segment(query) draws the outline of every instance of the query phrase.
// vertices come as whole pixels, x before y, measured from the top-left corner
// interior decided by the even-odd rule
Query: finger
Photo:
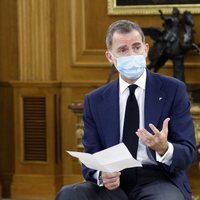
[[[102,172],[102,178],[110,179],[118,177],[121,175],[121,172],[112,172],[114,173],[106,172]]]
[[[163,123],[162,132],[163,130],[166,134],[168,131],[168,126],[170,119],[171,118],[166,118]]]
[[[102,172],[102,176],[101,177],[104,185],[108,185],[116,181],[117,179],[118,181],[121,174],[121,172],[116,172],[112,173],[106,172]]]
[[[141,128],[139,129],[138,129],[136,133],[140,133],[146,135],[151,135],[151,133],[149,133],[145,128]]]
[[[147,137],[147,131],[144,129],[138,129],[136,133],[136,134],[139,138],[144,139]]]
[[[160,132],[154,125],[150,123],[149,126],[155,135],[156,134],[160,134]]]
[[[153,135],[150,133],[145,129],[138,129],[136,133],[139,138],[146,144],[148,145],[149,143],[152,139]]]
[[[109,189],[114,189],[118,187],[119,187],[120,178],[118,177],[110,179],[103,179],[103,185]]]
[[[119,177],[118,179],[112,182],[104,184],[104,186],[108,188],[109,190],[113,190],[119,187],[120,183]]]

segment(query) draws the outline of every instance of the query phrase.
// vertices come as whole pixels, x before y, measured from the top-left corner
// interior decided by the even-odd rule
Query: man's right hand
[[[103,184],[107,189],[112,190],[113,190],[119,187],[120,183],[120,178],[121,172],[112,172],[114,173],[106,172],[101,172],[101,177]]]

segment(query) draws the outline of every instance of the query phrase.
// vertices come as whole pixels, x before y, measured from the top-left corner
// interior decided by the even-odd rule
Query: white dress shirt
[[[147,150],[146,145],[144,145],[142,141],[139,139],[137,154],[137,160],[142,162],[140,163],[145,164],[156,164],[157,161],[160,162],[170,165],[172,161],[173,150],[173,146],[172,144],[168,142],[169,146],[168,151],[162,156],[160,156],[157,152],[156,154],[156,161],[153,158],[149,157],[148,153],[147,155]],[[144,108],[145,94],[146,82],[146,78],[147,74],[145,69],[144,72],[140,78],[134,83],[138,86],[135,91],[136,101],[137,99],[139,110],[139,118],[140,123],[139,124],[139,128],[144,128]],[[126,82],[119,75],[119,101],[120,121],[120,141],[118,142],[122,142],[123,132],[124,119],[125,115],[125,111],[127,99],[129,95],[129,90],[128,86],[131,85]]]

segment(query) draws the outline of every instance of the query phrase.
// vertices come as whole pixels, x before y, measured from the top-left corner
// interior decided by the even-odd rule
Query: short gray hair
[[[112,48],[112,43],[113,35],[115,32],[122,33],[122,34],[125,33],[129,33],[133,30],[139,31],[138,32],[141,36],[143,43],[145,40],[144,34],[143,32],[139,25],[135,23],[128,20],[119,20],[115,22],[110,25],[107,31],[106,38],[106,45],[108,50],[111,50]]]

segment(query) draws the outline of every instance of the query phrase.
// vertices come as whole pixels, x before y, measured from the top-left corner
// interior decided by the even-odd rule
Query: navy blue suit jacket
[[[145,119],[145,128],[150,132],[152,132],[147,124],[152,123],[161,131],[164,119],[168,117],[171,119],[169,123],[169,128],[168,141],[172,143],[174,147],[173,160],[170,166],[158,162],[158,164],[166,174],[172,182],[178,186],[184,195],[186,199],[191,199],[191,191],[185,171],[194,161],[196,157],[196,151],[193,122],[190,110],[190,104],[186,88],[184,83],[174,78],[165,76],[150,72],[152,71],[147,70],[147,77],[145,95],[145,109],[144,113]],[[86,152],[94,153],[112,146],[118,144],[120,136],[119,109],[119,78],[95,90],[85,96],[84,107],[84,113],[83,117],[84,123],[84,133],[82,141]],[[83,167],[83,175],[86,180],[96,181],[92,177],[95,171],[84,166]],[[155,151],[150,150],[152,154],[155,159]]]

